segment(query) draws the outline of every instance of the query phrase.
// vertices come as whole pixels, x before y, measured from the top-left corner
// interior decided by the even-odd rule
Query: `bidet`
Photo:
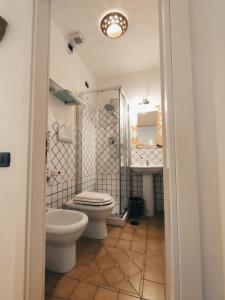
[[[85,213],[70,210],[58,209],[49,209],[47,213],[46,236],[46,269],[52,271],[60,273],[64,273],[69,271],[75,266],[76,262],[76,241],[80,238],[86,227],[88,222],[88,218]]]

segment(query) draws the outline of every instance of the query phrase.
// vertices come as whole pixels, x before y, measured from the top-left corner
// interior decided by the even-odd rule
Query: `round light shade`
[[[102,19],[101,24],[101,29],[104,34],[108,37],[114,39],[118,38],[119,37],[126,32],[126,31],[128,27],[128,22],[126,17],[120,13],[116,12],[113,12],[108,14]]]

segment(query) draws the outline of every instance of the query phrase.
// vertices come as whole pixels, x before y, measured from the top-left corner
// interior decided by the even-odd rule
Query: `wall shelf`
[[[68,90],[63,88],[56,83],[56,82],[51,79],[49,79],[49,90],[52,94],[63,102],[67,105],[86,105],[85,101],[79,96]]]

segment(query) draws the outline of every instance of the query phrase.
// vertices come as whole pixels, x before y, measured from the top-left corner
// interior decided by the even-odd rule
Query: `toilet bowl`
[[[58,209],[49,209],[47,213],[46,236],[46,269],[52,271],[60,273],[64,273],[69,271],[75,266],[76,262],[76,242],[81,236],[84,231],[86,226],[88,222],[88,217],[84,213],[70,210]]]
[[[83,236],[90,238],[97,239],[102,239],[106,238],[108,234],[107,231],[106,222],[107,218],[111,213],[115,204],[113,198],[110,197],[110,201],[105,205],[98,204],[92,205],[91,201],[89,205],[87,204],[89,200],[87,198],[86,200],[86,204],[80,204],[74,203],[74,200],[72,199],[66,202],[64,205],[65,208],[85,213],[88,217],[89,221],[85,230],[83,234]]]

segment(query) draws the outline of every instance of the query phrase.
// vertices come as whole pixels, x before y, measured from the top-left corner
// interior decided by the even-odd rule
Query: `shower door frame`
[[[121,194],[122,195],[121,170],[121,124],[120,119],[121,113],[120,104],[121,106],[121,101],[125,101],[125,105],[124,105],[123,109],[125,112],[125,118],[123,115],[123,127],[126,122],[126,117],[127,115],[129,120],[129,115],[127,109],[128,108],[127,99],[125,94],[122,88],[122,86],[118,85],[120,86],[114,86],[110,87],[91,90],[83,92],[80,93],[83,94],[91,94],[95,93],[97,94],[111,91],[115,91],[118,92],[118,99],[119,103],[118,107],[118,111],[119,119],[118,117],[119,137],[119,144],[118,142],[119,148],[118,152],[119,156],[119,173],[120,183],[119,194],[120,196],[119,211],[118,213],[121,218],[123,216],[127,209],[127,207],[122,210],[121,206],[122,198]],[[127,162],[128,160],[127,158],[127,154],[130,150],[129,139],[127,130],[126,130],[129,125],[127,122],[125,129],[126,143],[125,148],[126,146],[126,154],[125,158],[126,162],[126,171],[125,169],[126,175],[126,184],[125,188],[126,192],[126,201],[128,205],[128,202],[127,185],[127,167],[129,167],[129,161],[127,166]],[[97,110],[97,115],[98,115],[98,111]],[[120,98],[122,97],[123,99]],[[98,98],[97,101],[98,103]],[[130,180],[129,183],[130,185]],[[98,116],[97,117],[98,120]]]
[[[128,183],[130,186],[130,177],[128,182],[127,178],[127,171],[130,167],[128,159],[128,157],[130,149],[128,131],[129,122],[128,105],[126,96],[123,91],[121,87],[119,90],[119,116],[121,116],[121,111],[120,106],[122,100],[123,110],[123,130],[123,140],[125,135],[125,139],[123,142],[124,159],[124,163],[125,181],[125,200],[124,198],[125,204],[123,209],[122,204],[122,189],[123,181],[121,179],[122,174],[121,149],[121,123],[119,119],[119,133],[120,147],[119,152],[120,156],[120,216],[123,216],[126,211],[127,211],[128,201],[128,197],[130,196],[128,193],[127,187]],[[130,187],[129,190],[130,192]]]
[[[190,186],[195,186],[197,177],[195,163],[196,159],[195,140],[195,134],[189,135],[189,149],[183,146],[183,135],[180,134],[183,129],[186,133],[187,127],[194,128],[194,113],[192,105],[193,99],[191,81],[192,83],[191,66],[192,62],[191,51],[189,4],[187,0],[159,0],[161,17],[160,24],[162,83],[164,123],[164,147],[166,156],[164,172],[165,184],[166,245],[167,287],[167,300],[202,299],[200,234],[199,229],[198,192],[196,188],[190,190]],[[29,16],[33,21],[34,43],[31,51],[32,57],[30,64],[32,70],[31,97],[32,114],[30,118],[29,151],[29,169],[27,181],[27,200],[26,225],[24,229],[26,237],[25,244],[23,251],[26,258],[24,267],[25,273],[24,277],[19,271],[15,275],[15,282],[24,282],[23,295],[16,293],[19,287],[15,286],[15,294],[19,300],[39,300],[44,297],[45,238],[45,200],[42,192],[45,188],[45,183],[42,177],[45,166],[45,158],[41,147],[45,144],[47,124],[42,124],[43,115],[47,114],[47,98],[48,72],[47,68],[50,20],[50,0],[32,0],[34,7],[33,14]],[[185,161],[185,157],[190,157],[190,147],[192,151],[193,161]],[[185,111],[188,116],[188,120],[179,116]],[[194,260],[187,259],[191,255]],[[16,265],[21,263],[15,261]],[[192,231],[194,226],[196,230]]]

